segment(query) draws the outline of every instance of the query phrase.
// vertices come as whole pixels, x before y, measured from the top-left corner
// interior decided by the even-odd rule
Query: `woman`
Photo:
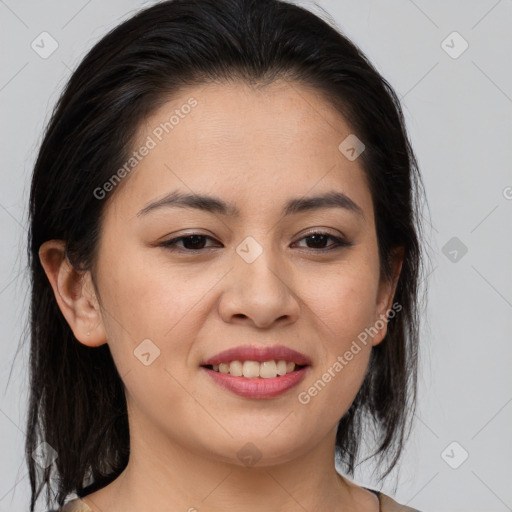
[[[336,461],[350,477],[359,461],[362,441],[373,442],[382,480],[397,464],[408,432],[415,402],[418,334],[418,285],[421,263],[418,199],[421,181],[397,96],[352,42],[309,11],[278,0],[174,0],[151,6],[112,30],[88,54],[70,79],[47,129],[34,170],[30,202],[31,224],[29,246],[32,277],[31,326],[31,391],[26,450],[32,489],[31,510],[45,485],[48,507],[53,483],[58,505],[63,511],[222,510],[309,510],[408,511],[384,493],[357,485],[336,470]]]

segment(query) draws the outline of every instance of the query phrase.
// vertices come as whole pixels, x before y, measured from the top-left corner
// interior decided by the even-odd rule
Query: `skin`
[[[76,272],[63,255],[63,241],[51,240],[41,246],[40,258],[64,315],[79,342],[94,348],[107,342],[126,389],[132,449],[128,466],[113,483],[83,499],[96,512],[167,510],[171,502],[174,510],[235,511],[242,507],[247,511],[337,510],[378,511],[377,496],[338,475],[333,464],[337,423],[347,411],[363,381],[372,347],[381,342],[387,331],[385,325],[323,389],[306,404],[299,403],[298,393],[308,389],[351,345],[358,335],[390,310],[402,259],[395,258],[393,280],[381,279],[372,198],[359,158],[350,162],[337,147],[352,131],[341,115],[313,89],[279,80],[264,87],[252,88],[243,83],[211,84],[187,88],[154,113],[140,128],[134,150],[142,145],[152,130],[193,97],[199,103],[158,143],[109,197],[102,224],[94,287],[90,272]],[[199,364],[224,349],[253,343],[262,346],[282,343],[308,355],[313,362],[304,381],[281,396],[263,400],[242,398],[214,384]],[[175,190],[213,195],[236,205],[242,214],[237,218],[186,208],[160,208],[138,217],[141,208]],[[323,208],[282,217],[280,211],[287,200],[334,190],[347,194],[362,210],[364,217],[344,208]],[[183,241],[172,251],[157,244],[192,232],[204,235],[202,253]],[[235,250],[248,235],[255,239],[264,252],[249,264]],[[161,354],[147,367],[133,353],[144,339],[151,339]],[[320,243],[304,237],[319,232],[346,239],[354,245],[322,251],[322,247],[335,246],[334,238]],[[261,457],[255,465],[245,465],[236,453],[250,441]]]

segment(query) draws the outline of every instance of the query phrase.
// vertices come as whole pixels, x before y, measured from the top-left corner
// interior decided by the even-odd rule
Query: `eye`
[[[313,232],[299,240],[309,240],[311,245],[313,245],[313,249],[317,252],[327,251],[335,249],[339,247],[348,247],[354,244],[347,242],[340,238],[325,232]],[[330,239],[334,240],[334,242],[326,247],[325,243]]]
[[[205,246],[206,240],[214,240],[212,237],[196,233],[179,237],[168,240],[158,244],[168,250],[179,250],[187,252],[199,251],[213,247],[211,246]],[[298,241],[306,240],[310,246],[305,248],[311,249],[315,252],[329,251],[341,247],[346,247],[354,245],[340,238],[325,232],[312,232]],[[335,242],[326,246],[324,245],[330,238]]]
[[[181,250],[192,251],[204,249],[204,242],[208,239],[213,240],[213,238],[206,235],[198,234],[191,234],[189,235],[183,236],[168,240],[161,243],[160,245],[170,250],[174,250],[178,249]],[[178,246],[179,243],[183,243],[183,246]]]

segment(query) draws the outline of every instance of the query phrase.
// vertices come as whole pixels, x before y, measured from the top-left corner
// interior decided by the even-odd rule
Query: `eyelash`
[[[193,233],[188,235],[183,236],[168,240],[161,243],[159,245],[170,251],[179,251],[191,253],[196,253],[212,247],[208,247],[199,249],[187,249],[178,247],[177,245],[180,241],[196,237],[214,240],[212,237],[198,233]],[[345,241],[328,233],[322,232],[312,232],[298,240],[300,241],[311,237],[317,235],[333,239],[336,242],[327,248],[315,249],[309,249],[318,253],[331,251],[339,248],[352,246],[353,244]]]

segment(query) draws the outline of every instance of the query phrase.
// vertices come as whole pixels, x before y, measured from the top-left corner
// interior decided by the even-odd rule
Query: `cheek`
[[[360,336],[373,321],[375,294],[375,287],[372,281],[345,276],[327,286],[323,293],[319,290],[309,298],[312,311],[317,320],[323,350],[318,351],[320,357],[307,386],[302,386],[299,392],[299,401],[320,424],[314,428],[323,428],[326,424],[334,426],[346,412],[355,398],[364,380],[367,370],[372,347],[370,343],[361,340]]]
[[[372,324],[375,310],[374,303],[374,288],[371,282],[360,281],[356,279],[347,279],[336,286],[331,286],[329,293],[325,295],[322,309],[316,311],[320,319],[327,329],[324,348],[326,359],[323,363],[322,369],[329,369],[337,374],[343,374],[342,378],[347,380],[344,385],[348,385],[348,381],[352,382],[359,380],[358,375],[365,373],[372,344],[361,342],[361,334]],[[339,363],[344,367],[340,369]]]
[[[340,349],[354,338],[374,321],[376,306],[376,295],[378,286],[377,279],[369,265],[360,265],[347,268],[340,272],[328,274],[322,279],[316,279],[305,285],[308,306],[318,318],[331,335],[329,339]]]
[[[370,257],[366,258],[360,253],[336,272],[322,278],[318,277],[307,284],[303,284],[308,307],[319,332],[322,345],[321,356],[312,380],[314,386],[306,391],[305,400],[313,401],[313,397],[323,395],[315,401],[313,408],[318,407],[318,415],[326,404],[333,404],[332,411],[328,413],[333,421],[344,414],[355,397],[364,379],[367,369],[372,346],[365,331],[373,325],[375,316],[376,294],[378,286],[377,276],[378,268],[376,262]]]
[[[212,307],[210,294],[219,280],[220,272],[203,272],[199,275],[186,268],[151,265],[144,261],[144,254],[131,251],[131,257],[117,260],[115,266],[109,257],[103,257],[103,267],[97,272],[102,286],[101,293],[104,312],[103,319],[110,349],[119,372],[121,376],[133,371],[137,374],[146,368],[137,355],[141,353],[150,353],[146,358],[154,359],[146,376],[140,378],[149,379],[143,386],[150,386],[157,371],[164,374],[163,380],[170,378],[165,369],[169,370],[178,379],[183,379],[186,375],[188,358],[199,328],[206,321],[208,307]],[[135,381],[135,374],[131,373],[131,380]],[[153,384],[158,388],[158,381]]]
[[[123,328],[133,337],[153,337],[160,339],[182,318],[186,316],[192,306],[215,281],[210,277],[199,281],[179,268],[173,269],[166,268],[165,265],[155,266],[144,260],[144,252],[131,250],[129,259],[119,261],[114,266],[107,256],[104,260],[103,271],[100,276],[103,283],[102,295],[109,326],[116,332]]]
[[[181,385],[188,379],[186,361],[198,327],[197,315],[201,305],[201,299],[214,283],[207,280],[200,286],[179,272],[164,272],[150,265],[139,265],[133,257],[129,264],[110,266],[106,258],[103,269],[112,268],[111,272],[103,272],[102,279],[103,286],[102,299],[104,310],[103,319],[111,353],[126,390],[129,403],[146,417],[151,418],[154,423],[170,424],[172,420],[172,411],[183,410],[190,406],[190,396]],[[162,409],[167,409],[170,413],[163,413]]]

